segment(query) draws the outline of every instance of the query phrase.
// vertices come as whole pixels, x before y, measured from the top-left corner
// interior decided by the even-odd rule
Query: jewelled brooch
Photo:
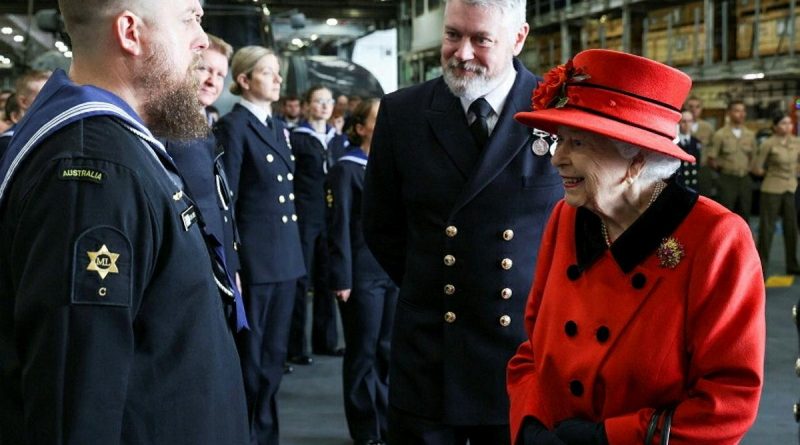
[[[677,266],[685,255],[684,249],[681,243],[673,237],[668,237],[663,240],[656,252],[656,255],[660,262],[660,267],[673,269]]]

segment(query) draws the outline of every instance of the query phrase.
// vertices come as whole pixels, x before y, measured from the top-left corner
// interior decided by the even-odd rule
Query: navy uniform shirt
[[[3,156],[8,147],[9,144],[14,133],[14,125],[6,131],[0,134],[0,160]]]
[[[679,135],[680,137],[678,144],[685,152],[695,157],[696,162],[681,161],[681,165],[677,173],[676,178],[678,183],[695,190],[698,188],[698,175],[699,161],[701,157],[702,146],[699,140],[692,135],[687,138],[683,135]]]
[[[365,172],[367,157],[359,146],[349,151],[331,168],[326,181],[327,222],[328,243],[330,259],[329,264],[329,289],[334,290],[353,289],[354,283],[374,280],[389,279],[388,275],[380,266],[368,248],[364,238],[361,211]]]
[[[232,273],[239,269],[237,247],[238,243],[233,210],[230,205],[231,195],[221,161],[222,150],[212,133],[207,138],[189,141],[168,141],[165,146],[186,183],[186,187],[202,213],[209,233],[213,235],[224,247],[227,266]]]
[[[124,111],[76,119],[45,138],[30,152],[0,190],[0,405],[0,435],[3,443],[50,444],[248,444],[247,416],[242,379],[232,335],[224,318],[222,301],[212,276],[210,258],[196,220],[195,209],[184,193],[167,158],[146,141],[146,128],[137,127],[133,117],[120,119]],[[58,92],[71,86],[61,71],[55,73],[37,100],[60,102]],[[36,119],[37,105],[25,118]],[[20,149],[13,144],[8,155]]]
[[[342,156],[348,144],[345,135],[337,135],[333,127],[328,126],[325,134],[316,133],[309,125],[305,123],[294,129],[291,134],[291,144],[297,160],[295,177],[295,192],[297,196],[297,209],[303,225],[307,226],[324,227],[325,219],[325,177],[338,158]]]

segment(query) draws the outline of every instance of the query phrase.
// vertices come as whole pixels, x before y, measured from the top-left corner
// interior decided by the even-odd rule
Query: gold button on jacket
[[[451,284],[448,284],[444,286],[444,291],[446,295],[453,295],[455,292],[455,286]]]
[[[511,259],[507,258],[506,258],[501,261],[501,267],[505,270],[509,270],[511,269],[513,265],[513,261]]]
[[[510,316],[506,315],[504,315],[500,317],[499,322],[501,326],[506,327],[510,325],[511,324],[511,320]]]
[[[454,256],[452,255],[446,255],[444,258],[444,263],[446,266],[450,266],[454,265],[456,260]]]
[[[511,289],[509,288],[505,288],[501,290],[501,298],[507,300],[511,298],[513,293]]]
[[[458,229],[454,226],[448,226],[445,231],[446,235],[451,238],[456,236],[458,232]]]
[[[446,312],[444,316],[444,318],[447,323],[451,323],[455,322],[456,318],[456,314],[452,312]]]
[[[509,241],[513,239],[514,237],[514,231],[510,229],[508,229],[503,232],[502,236],[505,241]]]

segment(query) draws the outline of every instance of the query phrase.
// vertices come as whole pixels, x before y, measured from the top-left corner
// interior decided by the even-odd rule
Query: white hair
[[[674,174],[681,164],[679,159],[650,150],[639,147],[632,144],[617,140],[609,139],[622,157],[625,159],[631,159],[641,152],[645,162],[644,166],[640,174],[639,179],[647,183],[651,183],[662,180],[665,180]]]
[[[461,0],[464,4],[486,8],[497,8],[502,13],[504,17],[508,18],[513,26],[511,32],[516,33],[523,24],[527,22],[526,13],[526,0]],[[446,0],[446,3],[451,1],[453,0]]]

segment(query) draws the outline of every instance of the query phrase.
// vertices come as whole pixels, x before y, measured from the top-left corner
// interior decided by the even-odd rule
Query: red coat
[[[642,444],[651,414],[658,408],[677,406],[672,423],[671,444],[737,444],[755,419],[762,386],[765,341],[764,288],[760,262],[748,225],[739,217],[714,202],[671,184],[653,205],[608,250],[602,238],[598,217],[585,209],[575,209],[560,201],[552,214],[541,245],[536,274],[526,310],[526,328],[529,340],[522,344],[508,366],[508,384],[512,438],[517,438],[524,417],[533,416],[549,428],[563,420],[575,417],[604,423],[610,445]],[[656,249],[668,236],[682,244],[671,251],[684,254],[673,269],[657,255]]]

